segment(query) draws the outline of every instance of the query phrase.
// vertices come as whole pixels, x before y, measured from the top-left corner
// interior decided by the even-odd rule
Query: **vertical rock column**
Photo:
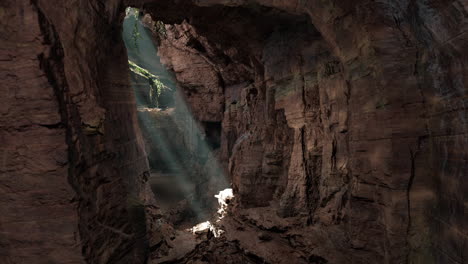
[[[52,67],[45,62],[51,55],[51,43],[44,34],[41,23],[43,18],[31,1],[1,1],[0,6],[0,172],[0,263],[83,263],[85,258],[81,255],[80,238],[78,230],[79,217],[76,209],[78,202],[75,198],[75,193],[68,181],[69,167],[66,125],[62,119],[55,89],[58,84],[51,76]]]
[[[288,96],[286,100],[282,102],[285,110],[285,114],[288,126],[294,130],[293,145],[290,164],[288,172],[288,176],[287,185],[283,194],[280,200],[280,207],[284,216],[291,216],[296,215],[302,212],[307,215],[308,211],[306,210],[308,201],[306,184],[308,176],[305,169],[305,155],[304,136],[305,118],[303,98],[303,83],[299,80],[291,84],[295,86],[291,95]]]

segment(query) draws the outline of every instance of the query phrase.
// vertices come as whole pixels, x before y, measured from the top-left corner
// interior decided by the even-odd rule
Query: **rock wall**
[[[160,43],[161,56],[186,92],[185,97],[199,121],[222,122],[221,157],[231,176],[236,198],[231,218],[226,220],[228,238],[237,242],[235,249],[243,248],[258,262],[285,263],[402,263],[463,263],[468,253],[466,204],[468,190],[466,105],[468,41],[467,36],[468,6],[464,0],[329,1],[315,0],[195,0],[191,1],[149,0],[73,1],[7,0],[0,3],[0,70],[2,95],[0,99],[0,165],[0,258],[8,263],[145,263],[149,248],[158,245],[164,239],[158,229],[158,212],[146,181],[148,166],[137,122],[133,92],[129,86],[126,53],[120,34],[125,4],[141,7],[166,24],[167,36]]]
[[[322,228],[326,231],[336,250],[349,253],[355,263],[371,263],[377,261],[385,263],[455,263],[463,261],[467,249],[466,216],[465,212],[467,186],[462,179],[467,175],[466,158],[466,102],[467,82],[466,50],[467,6],[463,1],[328,1],[216,1],[206,0],[181,3],[138,1],[156,19],[166,22],[167,37],[160,42],[159,55],[175,73],[197,118],[202,120],[208,116],[205,98],[212,98],[213,90],[219,98],[224,97],[223,136],[223,157],[228,166],[236,196],[237,207],[233,215],[241,216],[246,209],[268,206],[283,219],[299,218],[302,225]],[[319,255],[333,263],[339,260],[333,256]],[[200,76],[210,76],[204,82],[200,82]],[[303,228],[289,225],[287,230]],[[311,240],[304,235],[302,241]]]
[[[65,258],[74,263],[79,263],[84,261],[79,248],[78,215],[72,187],[68,184],[67,173],[69,166],[67,155],[66,129],[62,121],[54,89],[49,82],[47,74],[40,66],[45,64],[44,57],[53,55],[44,42],[39,21],[43,18],[29,2],[2,1],[0,5],[1,23],[0,30],[1,34],[0,67],[1,80],[0,119],[1,164],[0,171],[0,259],[6,263],[58,263]]]
[[[0,116],[1,126],[0,134],[2,159],[0,185],[1,192],[0,211],[0,259],[9,263],[142,263],[147,259],[148,235],[152,231],[145,226],[152,208],[152,194],[145,182],[148,175],[148,165],[137,122],[134,94],[129,84],[126,53],[121,36],[121,23],[124,13],[124,6],[118,1],[108,1],[104,4],[94,1],[4,1],[0,4],[1,26],[1,83],[2,91]]]

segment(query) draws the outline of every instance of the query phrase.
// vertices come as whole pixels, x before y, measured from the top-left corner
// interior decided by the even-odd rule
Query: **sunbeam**
[[[214,143],[209,141],[209,137],[199,121],[194,118],[184,99],[183,93],[176,84],[170,72],[161,64],[154,41],[153,32],[145,26],[137,9],[129,8],[123,26],[123,38],[127,49],[130,66],[132,68],[131,79],[137,101],[138,119],[145,138],[152,171],[150,179],[156,198],[166,204],[166,210],[172,210],[182,201],[186,201],[188,214],[191,219],[190,223],[210,220],[216,213],[214,194],[230,186],[213,149]],[[160,81],[164,88],[161,92],[159,85],[156,97],[150,93],[154,89],[155,83]]]

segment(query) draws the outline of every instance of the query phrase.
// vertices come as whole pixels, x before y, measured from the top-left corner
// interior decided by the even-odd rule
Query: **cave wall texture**
[[[105,5],[97,1],[2,1],[0,5],[1,23],[1,58],[2,94],[1,124],[2,160],[0,186],[1,190],[0,258],[8,263],[143,263],[146,258],[146,234],[144,205],[150,201],[144,180],[147,175],[148,165],[137,123],[135,101],[128,79],[128,70],[125,47],[121,38],[121,24],[124,7],[119,1],[107,1]]]
[[[201,121],[222,122],[222,161],[229,172],[236,195],[234,216],[264,230],[281,230],[290,247],[308,258],[308,263],[342,263],[345,259],[352,263],[464,263],[468,254],[467,177],[468,139],[467,135],[468,39],[468,3],[464,0],[355,0],[351,1],[297,0],[208,0],[174,1],[167,0],[91,1],[6,0],[0,3],[0,73],[1,79],[0,130],[0,258],[12,263],[144,263],[149,248],[158,242],[153,229],[158,214],[147,185],[148,165],[137,122],[134,96],[129,84],[125,49],[120,34],[125,5],[138,6],[166,24],[166,35],[159,43],[159,53],[163,63],[173,71],[195,116]],[[250,249],[248,244],[242,245],[272,263],[299,262],[280,250],[274,251],[265,243]],[[252,216],[252,209],[265,213],[267,220]],[[243,240],[231,232],[232,239]]]

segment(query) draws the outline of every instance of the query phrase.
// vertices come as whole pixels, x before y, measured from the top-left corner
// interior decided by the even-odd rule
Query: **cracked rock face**
[[[468,84],[468,6],[464,0],[366,1],[273,0],[237,1],[209,0],[178,1],[164,0],[61,1],[55,4],[49,1],[6,0],[0,3],[0,141],[0,259],[12,263],[144,263],[148,257],[165,255],[157,248],[172,236],[173,230],[164,222],[148,185],[148,164],[137,120],[135,102],[129,83],[126,53],[121,37],[121,27],[125,5],[137,6],[166,25],[166,36],[159,40],[159,54],[167,68],[172,70],[196,119],[202,122],[222,122],[220,161],[230,176],[235,196],[230,212],[222,224],[226,232],[222,239],[205,241],[178,261],[182,263],[343,263],[463,263],[467,253],[467,156],[468,150],[466,96]]]
[[[233,217],[260,232],[266,226],[282,226],[283,235],[275,242],[290,236],[289,249],[302,256],[296,261],[319,258],[340,264],[340,256],[329,252],[343,252],[356,263],[371,263],[375,261],[392,263],[457,262],[464,258],[460,252],[468,252],[465,243],[467,226],[464,211],[467,186],[459,180],[467,175],[466,164],[466,109],[464,105],[467,89],[466,47],[467,7],[462,1],[436,1],[426,2],[382,1],[377,4],[360,1],[343,3],[311,1],[196,1],[178,6],[165,1],[157,2],[145,1],[144,7],[153,17],[166,23],[167,37],[160,42],[159,54],[175,74],[198,118],[205,119],[203,104],[198,98],[210,96],[213,82],[218,84],[224,96],[223,137],[223,159],[230,174],[236,195],[236,206],[232,211]],[[237,230],[227,234],[270,263],[286,263],[292,254],[283,254],[283,258],[264,253]],[[195,97],[190,89],[199,80],[187,78],[194,70],[198,75],[217,76],[218,80],[203,84]],[[320,239],[306,236],[305,232],[317,234],[313,227],[318,227],[329,236],[321,246],[311,246]],[[264,216],[254,220],[242,210],[260,211],[266,207],[275,217]],[[286,250],[288,246],[279,249],[265,242],[265,252]],[[176,47],[183,47],[187,55],[178,54]],[[277,229],[270,229],[274,238]],[[301,241],[300,246],[290,241]]]
[[[120,28],[123,8],[118,1],[109,1],[105,6],[91,1],[65,1],[58,3],[43,1],[4,1],[0,4],[1,32],[0,68],[2,87],[0,122],[1,153],[0,182],[1,197],[0,204],[0,259],[9,263],[143,263],[147,256],[147,234],[151,233],[150,226],[146,227],[146,221],[153,221],[152,194],[145,182],[148,172],[148,165],[137,123],[135,101],[128,79],[128,69],[125,50],[120,34]]]

